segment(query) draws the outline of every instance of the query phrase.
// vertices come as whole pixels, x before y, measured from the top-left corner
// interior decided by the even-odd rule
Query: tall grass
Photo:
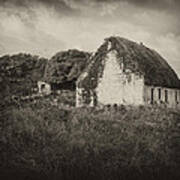
[[[92,108],[82,108],[70,110],[60,109],[47,103],[38,102],[40,104],[31,104],[18,108],[14,108],[8,110],[1,116],[0,127],[0,164],[1,172],[11,172],[26,173],[30,172],[38,174],[42,173],[44,177],[51,179],[118,179],[145,179],[157,179],[161,178],[172,179],[178,178],[178,169],[180,166],[180,162],[178,158],[180,154],[180,113],[174,110],[157,107],[126,107],[122,106],[115,109],[107,110],[99,110]],[[52,172],[55,176],[49,176]],[[32,174],[31,178],[34,179]]]

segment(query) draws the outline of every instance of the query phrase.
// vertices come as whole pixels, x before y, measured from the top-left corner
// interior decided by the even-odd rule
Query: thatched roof
[[[137,73],[144,75],[145,83],[147,85],[159,86],[163,87],[176,88],[180,88],[180,81],[177,75],[174,71],[164,59],[155,51],[145,46],[141,43],[139,44],[121,37],[112,37],[105,39],[105,41],[100,47],[92,58],[90,63],[78,80],[78,86],[81,86],[89,88],[95,88],[97,85],[97,79],[102,75],[104,64],[103,60],[107,53],[112,50],[116,50],[118,55],[117,54],[119,63],[123,61],[125,68],[130,69],[132,72]],[[108,49],[108,42],[111,42],[111,49]]]

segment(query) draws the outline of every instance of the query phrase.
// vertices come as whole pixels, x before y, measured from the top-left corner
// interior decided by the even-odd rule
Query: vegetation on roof
[[[86,70],[87,76],[79,81],[79,86],[81,86],[89,88],[93,88],[97,86],[98,78],[102,75],[104,67],[104,59],[107,53],[112,50],[116,50],[118,54],[117,57],[119,64],[123,61],[125,68],[129,69],[133,72],[142,74],[145,78],[145,85],[159,86],[173,88],[180,88],[180,81],[177,75],[167,62],[155,51],[150,49],[142,44],[143,43],[139,44],[124,38],[116,37],[112,37],[105,39],[105,41],[99,48],[92,59],[91,63]],[[108,50],[108,42],[111,42],[111,49]]]
[[[135,69],[136,72],[137,70],[141,72],[145,75],[145,84],[148,85],[160,86],[174,88],[180,88],[180,82],[177,75],[164,58],[161,56],[155,51],[150,49],[142,44],[138,44],[132,41],[130,41],[126,39],[118,37],[112,37],[108,39],[115,44],[115,47],[118,52],[120,56],[124,56],[125,61],[124,61],[128,68],[132,70],[133,71],[135,66],[131,66],[131,63],[139,66]]]

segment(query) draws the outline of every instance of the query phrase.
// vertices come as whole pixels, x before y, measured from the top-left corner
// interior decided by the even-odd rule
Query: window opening
[[[45,88],[45,84],[42,84],[41,86],[41,90],[44,90]]]
[[[169,91],[165,90],[165,102],[168,102],[168,92]]]
[[[154,98],[154,89],[152,87],[151,92],[151,104],[153,104]]]
[[[176,90],[175,93],[175,102],[178,102],[178,94]]]
[[[158,97],[160,101],[161,99],[161,89],[159,87],[158,92]]]

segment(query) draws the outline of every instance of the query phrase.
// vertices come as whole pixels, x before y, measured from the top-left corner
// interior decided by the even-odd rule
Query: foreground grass
[[[157,107],[119,107],[115,110],[100,110],[89,108],[83,108],[71,110],[64,110],[48,104],[49,103],[40,103],[33,104],[29,104],[25,106],[16,108],[14,107],[8,109],[1,115],[0,128],[0,171],[6,175],[19,174],[29,174],[28,177],[32,179],[36,178],[61,179],[128,179],[175,179],[179,177],[178,170],[180,166],[180,113],[174,110]]]

